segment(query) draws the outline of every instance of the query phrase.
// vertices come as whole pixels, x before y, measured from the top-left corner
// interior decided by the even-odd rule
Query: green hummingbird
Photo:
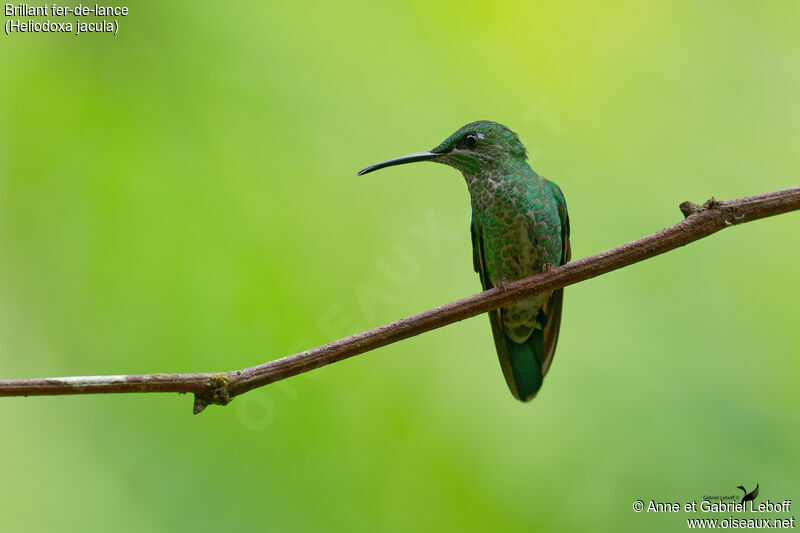
[[[484,291],[496,287],[503,289],[506,283],[536,274],[564,264],[570,260],[569,221],[564,195],[557,185],[534,172],[528,164],[526,150],[515,133],[505,126],[491,121],[477,121],[462,127],[433,149],[389,160],[366,167],[357,174],[361,175],[386,167],[419,161],[431,161],[446,164],[462,172],[469,190],[472,210],[471,231],[474,268],[479,275]],[[535,397],[552,362],[558,338],[563,300],[563,288],[547,294],[539,294],[490,312],[489,316],[496,349],[507,384],[515,398],[526,402]]]

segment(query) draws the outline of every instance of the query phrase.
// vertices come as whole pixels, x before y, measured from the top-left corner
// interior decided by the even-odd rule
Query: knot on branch
[[[685,218],[687,218],[701,209],[698,205],[690,201],[686,201],[678,205]]]
[[[700,211],[707,209],[717,209],[723,204],[717,200],[713,197],[712,197],[701,206],[698,205],[690,201],[686,201],[680,204],[679,207],[685,218],[687,218],[692,215]]]
[[[198,414],[204,410],[209,404],[225,405],[229,403],[232,398],[230,392],[231,379],[224,374],[214,374],[209,380],[205,390],[199,393],[195,393],[195,399],[193,409],[193,414]]]

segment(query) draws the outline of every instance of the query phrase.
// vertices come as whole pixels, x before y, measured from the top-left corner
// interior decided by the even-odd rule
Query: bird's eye
[[[467,134],[464,138],[464,145],[468,148],[472,148],[477,145],[478,140],[478,136],[473,133],[469,133],[471,134]]]

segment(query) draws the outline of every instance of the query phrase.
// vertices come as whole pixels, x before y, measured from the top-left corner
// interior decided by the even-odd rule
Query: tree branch
[[[718,201],[712,198],[700,206],[686,201],[679,206],[686,219],[674,225],[642,238],[528,278],[509,283],[505,289],[496,288],[348,337],[324,345],[248,368],[221,373],[185,373],[0,380],[0,396],[13,396],[153,392],[194,393],[194,412],[199,413],[209,404],[225,405],[234,397],[256,388],[412,337],[489,311],[543,292],[547,292],[586,280],[653,257],[708,236],[726,227],[800,209],[800,186],[728,201]]]

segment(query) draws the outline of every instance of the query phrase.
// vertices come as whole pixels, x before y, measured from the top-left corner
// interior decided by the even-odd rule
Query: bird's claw
[[[555,267],[556,266],[552,263],[544,263],[542,267],[542,272],[548,272],[554,269]]]
[[[496,283],[496,287],[502,292],[506,293],[509,289],[509,282],[508,280],[504,278],[504,279],[500,280]]]

